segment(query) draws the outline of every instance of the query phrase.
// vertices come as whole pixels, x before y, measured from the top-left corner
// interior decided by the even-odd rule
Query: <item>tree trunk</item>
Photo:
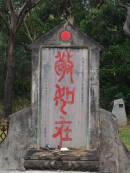
[[[13,90],[14,79],[15,73],[15,66],[14,57],[15,45],[15,41],[16,33],[14,32],[10,32],[10,36],[8,46],[7,64],[6,77],[5,83],[4,94],[4,106],[5,116],[8,117],[8,114],[9,116],[12,112],[12,108]]]
[[[124,32],[128,35],[129,39],[130,37],[130,6],[128,6],[127,9],[127,15],[126,20],[123,27]]]

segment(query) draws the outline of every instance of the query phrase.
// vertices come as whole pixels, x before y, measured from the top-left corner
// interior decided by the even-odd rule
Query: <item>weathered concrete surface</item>
[[[114,103],[112,113],[113,114],[116,116],[118,124],[120,127],[123,126],[127,125],[127,117],[126,113],[125,106],[123,99],[116,99],[118,100],[114,100]]]
[[[31,143],[32,141],[31,117],[32,113],[31,112],[31,108],[26,108],[16,113],[11,115],[10,118],[9,132],[8,136],[5,140],[0,146],[0,170],[20,170],[24,169],[23,164],[23,159],[22,159],[25,153],[25,152]],[[3,171],[1,172],[3,173]]]
[[[101,147],[100,159],[101,164],[100,165],[101,172],[121,173],[130,173],[128,170],[128,165],[129,165],[127,152],[121,142],[119,138],[118,131],[117,121],[116,117],[109,112],[105,110],[101,109],[100,112],[100,118],[101,134],[101,138],[100,142]]]
[[[40,147],[45,148],[48,144],[52,148],[57,148],[60,144],[59,137],[54,138],[55,130],[56,128],[61,126],[61,124],[56,125],[57,121],[61,122],[61,114],[63,114],[61,107],[63,103],[58,98],[57,92],[61,91],[61,86],[67,87],[70,94],[66,91],[67,96],[71,101],[73,96],[73,102],[67,105],[67,102],[65,98],[65,92],[63,98],[65,103],[64,110],[66,112],[66,116],[65,120],[70,122],[70,124],[64,124],[64,128],[68,127],[72,130],[68,134],[68,138],[72,138],[69,140],[62,140],[62,147],[75,148],[84,148],[89,149],[90,137],[89,139],[90,126],[92,125],[88,125],[91,117],[89,111],[88,113],[89,107],[89,100],[90,100],[88,91],[90,86],[88,81],[90,77],[88,77],[90,64],[89,65],[90,59],[94,57],[89,57],[88,49],[84,48],[79,49],[57,48],[44,48],[41,50],[40,71],[40,80],[40,93],[39,97],[40,101],[39,108],[41,113],[39,118],[41,123],[39,124],[40,130]],[[71,79],[70,81],[70,76],[66,74],[63,78],[61,82],[58,83],[58,79],[59,77],[56,72],[58,69],[60,64],[58,59],[60,58],[59,53],[63,55],[66,62],[69,54],[70,54],[70,63],[73,64],[72,75],[73,83]],[[66,138],[66,132],[62,129],[63,138]],[[62,67],[62,72],[61,74],[65,71]],[[94,68],[97,68],[98,65],[96,64]],[[54,106],[57,102],[58,100],[58,105]],[[99,80],[95,77],[97,82]],[[57,69],[54,67],[56,65]],[[97,62],[96,57],[95,60]],[[96,88],[98,87],[96,84]]]

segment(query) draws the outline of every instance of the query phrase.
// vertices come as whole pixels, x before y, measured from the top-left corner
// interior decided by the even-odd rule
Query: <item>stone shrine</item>
[[[76,149],[81,149],[90,153],[94,151],[95,154],[98,149],[99,145],[99,54],[102,47],[96,42],[80,32],[73,26],[68,22],[57,27],[47,34],[39,39],[31,45],[32,51],[33,71],[32,78],[32,119],[34,123],[32,127],[35,127],[35,144],[37,149],[41,149],[47,147],[51,149],[57,149],[63,147],[71,148]]]
[[[10,116],[10,122],[8,136],[0,146],[0,170],[27,170],[27,172],[34,170],[52,170],[83,171],[103,173],[129,173],[129,167],[128,154],[126,150],[119,139],[117,122],[115,117],[109,112],[99,108],[99,65],[100,53],[102,46],[86,35],[82,33],[68,21],[54,28],[54,29],[37,40],[30,46],[32,50],[32,107],[24,109]]]
[[[36,129],[36,144],[38,148],[43,148],[48,145],[52,148],[58,148],[58,146],[75,148],[96,149],[99,143],[99,73],[99,54],[101,47],[98,43],[94,41],[87,36],[82,34],[73,26],[69,23],[65,23],[57,27],[53,30],[32,44],[33,77],[32,82],[32,96],[33,118],[34,126]]]

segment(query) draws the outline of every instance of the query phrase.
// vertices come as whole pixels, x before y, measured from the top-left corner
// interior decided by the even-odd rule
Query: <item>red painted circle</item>
[[[63,31],[60,36],[60,39],[63,41],[70,41],[72,37],[71,33],[68,31]]]

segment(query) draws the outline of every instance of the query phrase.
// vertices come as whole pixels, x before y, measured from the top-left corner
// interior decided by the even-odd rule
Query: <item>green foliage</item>
[[[16,50],[15,56],[19,58],[16,59],[16,73],[15,78],[16,78],[14,87],[15,95],[15,96],[20,97],[25,97],[26,94],[26,98],[30,99],[31,91],[31,82],[30,78],[31,74],[31,60],[30,56],[31,57],[29,52],[27,52],[23,46],[18,46],[17,45]]]
[[[15,99],[13,106],[13,112],[16,112],[31,105],[30,100],[31,99],[25,98],[21,97],[23,98],[19,97],[17,97],[17,99]]]
[[[130,51],[129,46],[130,48],[130,43],[126,41],[123,45],[123,43],[119,45],[113,45],[108,48],[106,48],[102,54],[101,61],[101,68],[100,72],[101,80],[101,102],[102,106],[106,108],[110,108],[112,100],[119,98],[123,98],[126,102],[126,104],[129,104],[130,96],[130,88],[129,90],[130,84]]]
[[[129,83],[130,75],[130,43],[126,36],[124,34],[123,29],[122,29],[125,18],[125,11],[112,3],[112,0],[111,3],[110,2],[105,4],[99,9],[95,8],[91,8],[90,12],[86,16],[80,23],[81,30],[89,35],[94,38],[101,43],[104,47],[101,57],[100,74],[100,96],[101,96],[100,100],[101,106],[107,109],[111,110],[113,100],[119,98],[123,98],[126,102],[126,104],[129,108],[130,102],[130,81]]]
[[[0,101],[0,116],[3,112],[4,108],[3,109],[3,105]]]
[[[88,15],[86,15],[85,19],[82,20],[80,24],[82,31],[87,33],[98,41],[105,46],[109,46],[114,44],[118,44],[124,40],[124,34],[122,28],[124,19],[125,19],[124,11],[119,8],[116,7],[118,6],[114,6],[111,4],[104,4],[101,9],[93,8],[91,9]]]
[[[126,146],[129,151],[130,151],[130,125],[127,126],[119,129],[119,134],[122,141]]]
[[[0,98],[3,98],[3,91],[4,85],[5,73],[6,61],[7,47],[7,37],[4,32],[0,32]]]

